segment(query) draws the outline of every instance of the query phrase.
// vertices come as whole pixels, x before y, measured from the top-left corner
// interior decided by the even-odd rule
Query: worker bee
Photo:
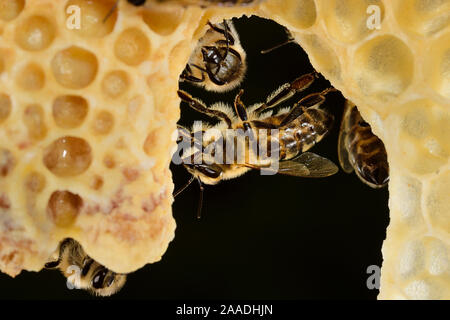
[[[363,120],[356,106],[351,102],[347,100],[345,107],[339,135],[338,148],[339,161],[342,168],[346,173],[350,173],[354,170],[361,181],[373,188],[380,188],[385,186],[389,180],[389,168],[387,160],[387,154],[383,143],[377,136],[373,134],[369,124]]]
[[[231,90],[235,88],[243,81],[246,71],[246,54],[241,45],[235,28],[231,20],[223,20],[223,23],[215,24],[208,22],[209,27],[204,36],[200,39],[180,77],[180,81],[186,81],[205,88],[210,91],[223,92]]]
[[[93,294],[100,296],[109,296],[119,291],[125,283],[126,279],[126,274],[118,274],[108,269],[91,258],[85,253],[81,245],[76,240],[69,238],[65,238],[60,244],[56,252],[58,256],[56,260],[46,263],[45,267],[49,269],[58,268],[67,279],[68,286],[74,288],[87,290]]]
[[[273,108],[298,93],[303,91],[309,87],[317,77],[317,73],[313,72],[302,76],[282,86],[269,96],[265,103],[257,103],[247,109],[241,100],[244,91],[240,90],[234,101],[234,112],[231,107],[221,103],[208,107],[202,102],[184,91],[178,90],[178,96],[192,108],[213,118],[220,120],[218,124],[211,126],[198,121],[191,130],[178,126],[179,136],[178,143],[183,140],[185,144],[180,161],[192,176],[188,183],[175,193],[175,197],[196,179],[200,186],[200,199],[197,216],[200,217],[203,194],[203,184],[215,185],[221,181],[239,177],[252,169],[272,171],[271,175],[277,173],[293,176],[319,178],[335,174],[338,170],[337,166],[331,161],[318,155],[307,151],[326,136],[333,124],[334,117],[322,107],[328,93],[337,91],[333,88],[328,88],[321,92],[309,94],[301,99],[291,108],[283,108],[273,115]],[[228,130],[242,132],[244,139],[240,139],[234,134],[229,134]],[[224,158],[224,154],[231,155],[232,161]],[[261,149],[265,149],[265,153],[261,153]],[[239,148],[240,142],[244,146]],[[251,148],[251,142],[255,142]],[[239,157],[242,161],[236,161]]]

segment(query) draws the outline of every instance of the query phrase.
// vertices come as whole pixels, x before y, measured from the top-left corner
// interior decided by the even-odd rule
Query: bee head
[[[199,164],[184,164],[187,170],[193,175],[199,178],[203,183],[208,184],[215,184],[219,182],[222,175],[223,169],[219,165],[215,164],[206,164],[203,163]]]
[[[92,277],[91,284],[90,288],[93,293],[100,296],[109,296],[117,292],[122,288],[125,283],[126,279],[126,275],[122,274],[118,274],[102,266],[96,270]]]

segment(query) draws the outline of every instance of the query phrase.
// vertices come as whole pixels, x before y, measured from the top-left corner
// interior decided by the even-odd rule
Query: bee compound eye
[[[95,274],[92,280],[92,284],[95,289],[100,289],[104,287],[104,281],[108,271],[106,268],[102,268]]]

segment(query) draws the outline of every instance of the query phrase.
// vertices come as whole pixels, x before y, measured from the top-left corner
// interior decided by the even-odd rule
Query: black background
[[[366,285],[368,266],[382,264],[381,248],[388,222],[388,189],[374,190],[361,183],[354,174],[348,175],[341,171],[334,176],[324,179],[306,179],[284,176],[262,176],[257,172],[252,172],[232,181],[225,181],[216,186],[206,186],[202,219],[198,222],[195,217],[199,191],[196,183],[177,197],[172,211],[177,222],[176,236],[160,262],[145,267],[129,275],[125,287],[110,299],[128,299],[139,298],[162,299],[376,299],[379,290],[369,290]],[[248,56],[248,74],[241,87],[246,90],[242,99],[247,105],[262,101],[280,85],[313,70],[306,55],[298,44],[290,44],[269,54],[261,55],[259,51],[282,42],[287,36],[283,28],[273,22],[257,18],[243,18],[236,21],[236,27]],[[83,298],[98,299],[83,291],[67,289],[64,277],[56,271],[43,270],[39,273],[23,272],[14,279],[0,273],[0,298],[66,299]],[[326,105],[336,116],[335,128],[322,142],[311,150],[338,163],[336,150],[339,126],[344,100],[340,93],[328,95]],[[179,86],[209,104],[219,101],[231,103],[238,89],[225,94],[209,93],[184,83]],[[176,189],[185,183],[190,177],[184,168],[171,165]],[[180,123],[188,125],[195,119],[205,120],[204,116],[195,113],[183,104]],[[322,77],[306,93],[321,91],[330,84]],[[294,98],[282,106],[288,106],[296,102]]]

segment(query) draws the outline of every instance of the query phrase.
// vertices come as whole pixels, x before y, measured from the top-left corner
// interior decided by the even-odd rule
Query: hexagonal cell
[[[100,190],[102,187],[104,183],[104,181],[102,177],[97,175],[95,175],[91,178],[90,187],[95,190]]]
[[[25,181],[25,185],[27,190],[33,193],[39,193],[45,188],[46,182],[45,176],[40,173],[36,172],[33,171],[26,176]]]
[[[36,104],[34,104],[26,107],[24,111],[23,118],[24,123],[27,128],[29,137],[35,140],[41,140],[46,137],[47,131],[47,127],[45,123],[45,114],[42,107]]]
[[[67,2],[66,9],[76,10],[80,9],[80,28],[72,28],[73,32],[84,37],[101,38],[107,35],[113,31],[115,24],[117,20],[118,12],[117,10],[112,11],[108,18],[105,21],[105,19],[115,5],[116,1],[114,0],[71,0]],[[68,16],[69,19],[71,14],[75,16],[75,11],[73,11]]]
[[[140,29],[136,28],[130,28],[123,31],[116,40],[114,48],[116,57],[123,62],[128,65],[135,66],[140,64],[149,57],[151,47],[150,46],[150,42],[147,36]]]
[[[401,132],[398,137],[398,146],[396,152],[391,156],[400,160],[402,164],[402,168],[408,170],[414,174],[421,175],[429,174],[437,171],[447,162],[446,158],[432,154],[423,141],[420,142],[404,133],[405,132]]]
[[[55,28],[53,24],[50,20],[45,17],[41,16],[32,16],[27,18],[19,24],[15,31],[15,41],[22,49],[30,51],[35,51],[42,50],[50,46],[55,36]]]
[[[114,116],[109,112],[105,110],[102,110],[96,115],[92,125],[93,131],[97,134],[103,135],[107,134],[111,131],[114,124]]]
[[[80,212],[83,205],[83,201],[80,196],[69,191],[54,191],[50,197],[48,204],[47,211],[51,219],[57,227],[68,227],[72,225],[75,221]]]
[[[331,78],[336,81],[339,81],[341,78],[341,66],[338,58],[334,51],[330,47],[327,43],[323,42],[318,36],[314,35],[308,35],[304,36],[300,36],[301,43],[304,48],[309,52],[311,52],[311,61],[318,64],[318,67],[324,75]]]
[[[175,31],[182,20],[185,10],[182,8],[174,6],[160,7],[154,6],[143,12],[143,19],[146,24],[156,33],[162,36],[167,36],[171,34]]]
[[[87,170],[92,161],[92,155],[91,148],[85,140],[81,138],[66,136],[56,140],[44,150],[44,154],[43,161],[45,166],[54,174],[61,177],[80,175]]]
[[[186,52],[190,52],[190,42],[186,40],[182,40],[173,47],[169,55],[169,69],[171,76],[175,78],[179,76],[185,67],[185,63],[186,59],[185,54]]]
[[[72,95],[63,95],[65,96],[60,96],[55,99],[53,104],[52,111],[54,120],[57,126],[66,129],[70,129],[78,127],[83,123],[87,115],[89,109],[87,100],[80,96]]]
[[[404,132],[412,137],[417,139],[421,139],[429,135],[431,127],[429,116],[429,110],[432,104],[429,100],[421,99],[410,102],[403,106],[401,108],[403,112],[401,127]]]
[[[128,116],[135,119],[138,118],[140,113],[142,109],[142,106],[144,102],[144,98],[140,95],[138,95],[129,100],[128,107],[127,105],[127,110]],[[135,125],[137,124],[136,122]]]
[[[9,116],[11,112],[12,106],[11,100],[9,96],[3,93],[0,93],[0,123],[1,123],[6,120]]]
[[[39,90],[43,88],[45,84],[45,74],[42,68],[38,65],[34,63],[29,63],[20,70],[16,77],[16,82],[21,88],[26,90],[33,91]]]
[[[315,24],[316,18],[316,8],[315,4],[313,0],[270,0],[272,1],[267,1],[261,5],[264,8],[272,14],[282,17],[288,23],[295,28],[302,29],[308,28]]]
[[[125,178],[128,182],[130,182],[134,181],[139,178],[140,174],[139,170],[134,168],[126,167],[122,170],[122,173]]]
[[[25,1],[26,0],[0,0],[0,19],[2,20],[9,21],[15,18],[20,14],[24,7]]]
[[[412,240],[407,243],[401,250],[399,253],[399,259],[397,267],[400,275],[403,279],[407,279],[417,277],[417,274],[421,272],[425,265],[424,257],[425,249],[423,243],[419,240]]]
[[[424,226],[424,221],[421,209],[422,183],[417,179],[403,175],[391,175],[391,183],[396,186],[396,189],[391,192],[390,197],[390,207],[392,212],[391,219],[396,220],[394,219],[400,218],[401,222],[415,226]]]
[[[442,172],[439,177],[435,179],[430,182],[429,191],[426,197],[426,207],[429,218],[433,229],[438,230],[449,237],[450,225],[450,204],[448,190],[450,190],[450,172],[448,169],[446,172]]]
[[[411,101],[403,105],[398,108],[401,113],[401,124],[402,134],[408,135],[408,137],[417,140],[418,145],[422,146],[432,155],[439,158],[447,158],[450,153],[450,114],[447,107],[441,107],[434,102],[428,99],[421,99]]]
[[[432,138],[436,140],[443,149],[445,153],[441,156],[448,156],[450,153],[450,112],[448,106],[443,106],[441,107],[435,107],[431,109],[432,114],[432,118],[435,124],[432,127]]]
[[[414,72],[414,59],[411,50],[399,39],[392,35],[384,35],[372,39],[366,42],[356,50],[353,60],[354,66],[352,69],[356,71],[353,77],[364,95],[372,97],[385,102],[398,96],[410,85]]]
[[[426,268],[429,274],[435,276],[446,275],[450,275],[450,267],[449,254],[447,246],[444,242],[439,239],[432,237],[424,237],[424,243],[426,250],[427,255],[426,258]]]
[[[152,132],[148,134],[144,143],[144,151],[149,155],[155,155],[156,146],[157,144],[160,140],[160,135],[158,134],[158,130],[153,130]]]
[[[429,85],[439,94],[445,98],[450,99],[450,33],[446,33],[434,41],[432,45],[427,50],[427,55],[425,56],[424,71]]]
[[[82,48],[75,46],[70,47],[57,53],[51,61],[51,65],[53,73],[58,83],[66,88],[75,89],[80,89],[86,87],[95,79],[98,68],[98,62],[96,56],[92,53]]]
[[[402,29],[421,36],[429,36],[438,32],[450,24],[450,1],[446,0],[399,0],[394,8],[395,16]]]
[[[332,0],[327,2],[327,10],[323,12],[325,15],[324,20],[326,24],[329,34],[337,40],[348,43],[352,43],[360,41],[370,33],[374,31],[368,28],[367,23],[370,15],[366,13],[369,6],[376,5],[380,10],[380,18],[382,23],[384,16],[384,8],[383,3],[379,0]]]
[[[129,78],[126,72],[121,70],[115,70],[117,71],[112,71],[106,74],[102,82],[102,88],[104,93],[110,97],[115,98],[123,94],[129,87],[130,83]]]
[[[410,299],[417,300],[433,300],[442,298],[441,293],[442,295],[442,287],[436,283],[430,280],[426,279],[420,279],[409,282],[409,284],[405,286],[404,291]]]
[[[15,157],[13,155],[9,150],[4,148],[0,148],[0,176],[4,177],[8,175],[13,169],[16,163]]]
[[[110,169],[114,168],[116,166],[116,162],[114,156],[110,154],[108,154],[104,156],[103,162],[105,166],[106,167]]]

